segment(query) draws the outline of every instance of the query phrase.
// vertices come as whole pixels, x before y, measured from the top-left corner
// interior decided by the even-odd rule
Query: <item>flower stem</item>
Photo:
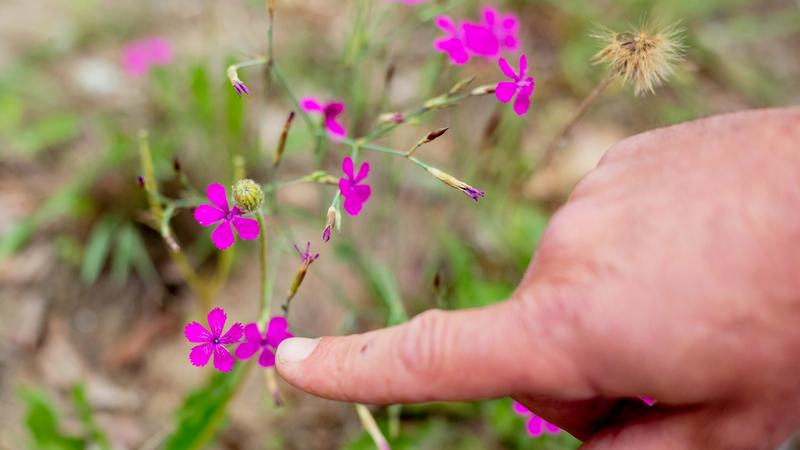
[[[363,427],[368,433],[379,450],[390,450],[391,448],[388,442],[379,428],[374,418],[366,406],[359,404],[355,404],[356,410]]]
[[[597,98],[606,90],[615,77],[613,73],[609,73],[606,77],[604,77],[584,99],[575,111],[569,121],[562,126],[546,147],[542,156],[536,166],[536,170],[548,166],[565,138],[584,115]]]
[[[260,231],[259,241],[260,243],[259,251],[261,296],[260,297],[260,310],[258,323],[260,328],[263,328],[269,320],[270,310],[270,298],[268,278],[268,259],[267,230],[263,216],[259,210],[256,217],[259,225]]]

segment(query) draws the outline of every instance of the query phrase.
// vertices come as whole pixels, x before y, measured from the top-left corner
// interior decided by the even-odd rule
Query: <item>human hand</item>
[[[773,449],[800,424],[800,109],[754,111],[714,117],[633,136],[612,147],[595,170],[588,174],[553,218],[518,289],[509,300],[486,308],[454,311],[428,311],[399,326],[352,336],[312,339],[296,338],[282,342],[277,354],[279,373],[290,383],[308,392],[331,399],[378,404],[477,399],[510,395],[542,417],[586,441],[586,449]],[[651,408],[635,398],[643,394],[658,400]]]

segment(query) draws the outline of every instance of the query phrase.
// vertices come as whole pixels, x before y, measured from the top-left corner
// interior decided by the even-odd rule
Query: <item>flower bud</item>
[[[337,221],[337,212],[335,207],[331,206],[328,210],[327,214],[326,225],[323,232],[323,239],[326,243],[330,240],[332,228],[336,225]]]
[[[426,170],[439,180],[448,185],[463,192],[477,202],[480,197],[484,197],[485,193],[454,177],[434,167],[426,167]]]
[[[228,68],[226,72],[227,76],[237,95],[241,98],[242,94],[249,95],[249,90],[245,84],[241,80],[238,76],[237,68],[234,64]]]
[[[496,89],[496,85],[485,85],[474,88],[470,93],[471,96],[479,96],[491,94],[495,93]]]
[[[259,184],[250,179],[244,179],[237,182],[233,187],[233,195],[236,205],[243,210],[250,213],[258,211],[264,200],[264,194]]]

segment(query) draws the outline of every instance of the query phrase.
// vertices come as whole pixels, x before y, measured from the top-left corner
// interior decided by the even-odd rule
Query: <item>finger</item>
[[[277,369],[283,378],[300,389],[325,398],[364,403],[380,404],[487,398],[525,392],[543,396],[585,398],[593,397],[590,385],[584,379],[575,361],[570,357],[571,351],[563,332],[557,340],[548,330],[549,324],[524,302],[512,300],[483,308],[446,312],[434,310],[423,313],[405,324],[364,334],[316,339],[295,338],[284,341],[277,351]]]

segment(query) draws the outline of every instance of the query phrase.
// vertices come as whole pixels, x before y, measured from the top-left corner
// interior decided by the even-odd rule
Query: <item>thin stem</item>
[[[391,450],[388,442],[379,428],[374,418],[366,406],[359,404],[355,404],[356,410],[363,427],[368,433],[379,450]]]
[[[537,167],[546,167],[551,161],[557,151],[560,147],[563,140],[580,120],[598,97],[608,87],[615,77],[613,73],[609,73],[606,77],[602,79],[580,104],[569,121],[563,125],[561,129],[556,134],[547,146],[537,166]]]
[[[267,0],[266,5],[268,16],[268,29],[267,33],[268,51],[268,60],[270,64],[274,64],[273,39],[274,22],[275,4],[275,0]]]
[[[262,329],[268,321],[270,313],[270,301],[268,277],[268,257],[267,234],[267,229],[263,218],[263,214],[259,211],[256,215],[260,230],[259,242],[260,242],[259,252],[261,293],[260,304],[259,325]]]

